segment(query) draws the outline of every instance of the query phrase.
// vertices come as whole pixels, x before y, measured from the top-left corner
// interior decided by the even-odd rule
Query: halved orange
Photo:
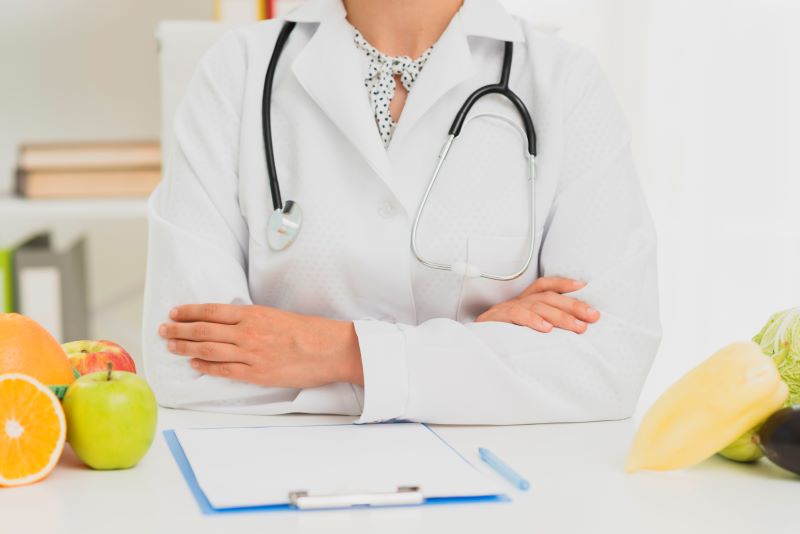
[[[15,486],[33,483],[42,479],[50,473],[58,461],[63,450],[66,436],[66,425],[65,416],[60,402],[51,390],[34,378],[18,373],[0,375],[0,486]]]

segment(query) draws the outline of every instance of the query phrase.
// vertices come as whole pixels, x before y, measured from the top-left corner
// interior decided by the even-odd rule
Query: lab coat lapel
[[[340,9],[335,15],[324,18],[311,38],[293,62],[292,69],[299,82],[321,109],[367,161],[372,169],[392,188],[389,161],[377,129],[364,84],[360,53],[353,41],[352,29],[344,17],[344,10]]]
[[[455,87],[474,76],[474,65],[467,38],[462,26],[460,11],[454,17],[434,47],[433,52],[423,68],[409,94],[392,139],[392,144],[398,144],[411,131],[414,125],[439,99]],[[442,135],[442,141],[446,136],[446,130]]]
[[[504,41],[524,42],[524,36],[518,24],[497,0],[464,0],[464,4],[456,14],[435,46],[433,53],[427,62],[410,93],[393,136],[391,147],[411,132],[415,124],[439,100],[458,85],[472,78],[476,70],[476,64],[469,46],[468,37],[472,36]],[[500,68],[499,62],[496,69],[499,80]],[[498,50],[502,49],[498,42]],[[446,132],[442,132],[443,140]]]

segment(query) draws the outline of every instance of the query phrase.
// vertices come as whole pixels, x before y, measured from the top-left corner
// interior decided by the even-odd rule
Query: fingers
[[[533,304],[531,311],[536,313],[548,322],[561,329],[581,334],[587,330],[587,323],[560,309],[542,302],[537,302]]]
[[[159,334],[162,338],[171,339],[180,339],[192,341],[209,341],[236,344],[240,336],[236,326],[224,324],[201,322],[184,323],[178,322],[176,323],[168,323],[162,324],[159,328]]]
[[[198,358],[209,361],[247,363],[244,356],[244,352],[240,350],[234,345],[224,343],[208,342],[199,342],[176,339],[172,339],[167,342],[167,349],[174,354],[178,355]]]
[[[191,358],[191,366],[202,374],[246,381],[253,372],[247,358],[248,353],[235,344],[239,340],[241,327],[240,323],[244,318],[246,306],[219,304],[180,305],[170,312],[170,316],[175,322],[162,324],[159,328],[159,335],[167,339],[167,349],[174,354]]]
[[[532,310],[520,304],[515,304],[511,305],[507,305],[497,308],[491,308],[476,318],[476,322],[504,322],[527,327],[543,333],[547,333],[553,330],[553,325]]]
[[[184,322],[206,322],[232,325],[240,322],[243,316],[243,306],[211,303],[197,304],[184,305],[173,308],[170,313],[170,318],[175,321]]]
[[[552,291],[558,293],[567,293],[575,291],[585,287],[585,283],[572,279],[561,277],[540,277],[522,293],[523,296],[534,293],[539,293],[547,291]]]
[[[556,293],[550,292],[546,292],[538,296],[538,301],[543,302],[551,306],[569,314],[576,319],[589,323],[593,323],[599,320],[600,316],[599,312],[588,304],[577,299]]]
[[[558,305],[552,305],[545,301],[542,293],[526,298],[519,298],[496,305],[477,317],[476,322],[496,321],[525,326],[544,333],[550,332],[554,327],[580,334],[586,331],[589,323],[599,320],[599,313],[581,301],[560,295],[555,295],[558,299],[547,296]],[[580,319],[589,316],[588,320]],[[566,312],[561,307],[568,308]]]
[[[203,374],[213,376],[221,377],[236,380],[247,380],[248,376],[252,374],[252,370],[250,366],[242,363],[230,362],[211,362],[200,359],[192,359],[191,364],[192,368]]]
[[[525,326],[544,333],[552,332],[553,326],[552,322],[547,321],[542,315],[535,312],[522,306],[514,306],[510,312],[510,318],[512,323],[521,326]]]

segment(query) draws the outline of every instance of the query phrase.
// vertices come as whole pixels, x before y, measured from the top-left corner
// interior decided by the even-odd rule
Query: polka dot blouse
[[[389,145],[396,123],[392,119],[389,108],[391,102],[395,95],[396,83],[395,76],[399,76],[401,82],[406,90],[410,92],[413,85],[431,53],[434,46],[429,47],[418,59],[414,60],[407,56],[389,56],[380,52],[376,48],[369,44],[358,30],[354,28],[354,41],[357,47],[365,53],[369,59],[369,63],[365,85],[369,92],[369,96],[380,135],[385,147]]]

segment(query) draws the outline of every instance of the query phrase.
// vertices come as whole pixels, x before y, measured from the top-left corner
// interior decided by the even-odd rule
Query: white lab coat
[[[506,13],[495,0],[467,0],[445,31],[412,89],[388,150],[381,143],[364,85],[366,58],[356,47],[340,0],[310,0],[287,17],[298,22],[278,65],[272,99],[276,163],[283,195],[303,206],[304,225],[295,244],[274,253],[266,243],[267,220],[272,210],[262,144],[261,101],[264,74],[282,21],[269,21],[228,33],[203,57],[176,117],[174,145],[162,183],[149,201],[150,237],[144,325],[145,371],[162,406],[257,414],[296,412],[358,414],[362,423],[400,419],[442,423],[516,424],[625,418],[631,414],[660,340],[653,226],[633,169],[626,124],[596,62],[585,52]],[[504,39],[516,42],[510,85],[530,109],[539,135],[535,261],[523,277],[510,283],[468,278],[423,267],[410,252],[410,231],[419,203],[456,110],[476,87],[499,80]],[[365,387],[336,383],[304,390],[264,387],[197,374],[184,358],[170,354],[156,331],[174,305],[204,302],[265,305],[308,314],[354,321],[363,360]],[[420,249],[437,262],[469,261],[490,272],[511,273],[524,261],[528,215],[522,144],[516,131],[494,119],[479,119],[467,126],[452,150],[420,227]],[[482,311],[521,292],[539,276],[567,276],[589,283],[573,295],[599,308],[603,318],[582,336],[559,329],[547,334],[511,324],[473,322]],[[511,104],[494,95],[478,103],[472,113],[491,111],[519,120]]]

